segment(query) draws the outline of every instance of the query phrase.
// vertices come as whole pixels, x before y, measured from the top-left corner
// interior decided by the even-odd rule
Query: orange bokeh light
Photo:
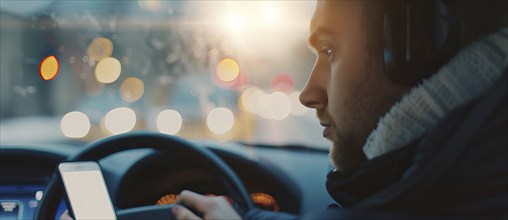
[[[54,55],[50,55],[42,60],[39,67],[39,70],[41,78],[46,81],[54,79],[57,75],[59,71],[60,67],[59,61],[58,60]]]

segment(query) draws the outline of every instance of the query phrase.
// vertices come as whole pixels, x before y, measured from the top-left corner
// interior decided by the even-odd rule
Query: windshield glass
[[[1,58],[1,144],[14,144],[23,142],[70,141],[85,142],[134,130],[148,130],[177,135],[185,138],[280,145],[296,144],[316,148],[326,148],[328,144],[321,136],[322,129],[315,117],[315,112],[304,107],[298,102],[298,95],[306,80],[314,62],[314,56],[306,47],[308,26],[314,7],[314,1],[156,1],[54,1],[48,0],[26,1],[2,0],[0,26]]]

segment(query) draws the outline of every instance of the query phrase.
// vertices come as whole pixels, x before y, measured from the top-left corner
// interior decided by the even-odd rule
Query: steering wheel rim
[[[238,213],[241,215],[254,207],[254,205],[241,181],[232,169],[216,155],[207,149],[198,146],[180,137],[165,134],[143,131],[145,132],[132,132],[108,137],[85,146],[83,150],[76,154],[68,158],[68,161],[98,160],[115,153],[127,150],[141,148],[149,148],[169,152],[175,152],[189,156],[196,157],[216,174],[218,174],[223,183],[226,193],[237,205],[236,209],[242,213]],[[35,219],[54,219],[55,217],[58,205],[63,197],[63,187],[59,180],[58,176],[55,171],[45,190],[44,195],[35,214]]]

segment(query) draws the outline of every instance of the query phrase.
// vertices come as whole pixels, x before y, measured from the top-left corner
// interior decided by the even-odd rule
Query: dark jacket
[[[330,194],[341,207],[331,208],[324,212],[309,213],[300,217],[306,219],[354,219],[401,218],[405,219],[443,217],[469,217],[478,218],[493,217],[508,218],[508,74],[506,68],[503,74],[495,84],[488,91],[478,98],[453,110],[436,125],[420,138],[407,146],[365,162],[360,168],[350,173],[330,172],[327,177],[327,189]],[[246,219],[281,219],[298,218],[294,216],[255,210],[246,215]]]

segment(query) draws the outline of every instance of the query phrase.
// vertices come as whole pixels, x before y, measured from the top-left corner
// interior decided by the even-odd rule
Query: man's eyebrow
[[[316,30],[311,33],[309,37],[307,42],[308,46],[315,49],[318,42],[320,37],[325,36],[333,36],[334,34],[334,33],[331,29],[327,28],[317,28]]]

